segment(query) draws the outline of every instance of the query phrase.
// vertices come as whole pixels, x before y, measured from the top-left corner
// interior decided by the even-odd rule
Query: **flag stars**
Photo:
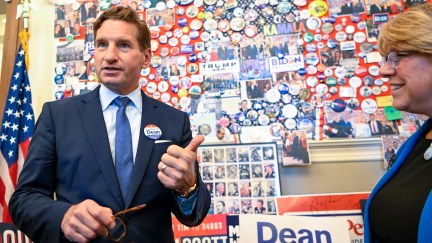
[[[2,134],[0,137],[0,138],[2,141],[6,141],[7,139],[7,135],[6,134]]]
[[[20,50],[22,51],[18,52],[20,56],[23,56],[25,53],[23,49]]]
[[[26,87],[25,85],[25,90],[29,92],[31,89],[29,85],[27,85]]]
[[[6,112],[7,115],[9,116],[13,114],[13,110],[9,108]]]
[[[16,84],[14,85],[10,88],[14,91],[16,91],[18,87],[17,86]]]
[[[18,105],[21,105],[22,103],[23,102],[19,99],[16,101]]]
[[[23,128],[23,132],[25,133],[28,132],[29,127],[25,125]]]
[[[8,155],[11,159],[13,156],[13,151],[11,149],[8,154]]]
[[[19,67],[23,66],[22,65],[22,61],[19,61],[16,65]]]
[[[17,72],[14,76],[15,79],[18,79],[20,76],[21,75]]]
[[[7,121],[2,125],[6,128],[10,128],[10,122]]]
[[[20,116],[20,112],[16,111],[14,114],[15,118],[19,118]]]
[[[32,120],[33,116],[31,113],[28,113],[26,116],[27,120]]]
[[[15,101],[15,97],[13,96],[11,96],[9,100],[10,104],[14,103]]]
[[[10,142],[11,145],[15,143],[16,143],[16,138],[15,137],[11,137]]]
[[[13,131],[18,130],[18,124],[13,124],[11,128],[12,128]]]

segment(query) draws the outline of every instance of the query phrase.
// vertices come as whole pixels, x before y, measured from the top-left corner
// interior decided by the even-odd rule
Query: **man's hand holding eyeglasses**
[[[198,135],[192,139],[189,145],[185,148],[180,147],[176,145],[172,145],[168,147],[167,152],[162,156],[161,161],[158,166],[159,170],[158,177],[159,179],[165,187],[174,190],[181,195],[184,195],[190,188],[194,187],[196,183],[197,177],[195,169],[195,163],[197,155],[197,150],[199,146],[204,140],[204,135]]]
[[[115,223],[112,217],[112,210],[109,208],[103,207],[99,205],[93,200],[86,200],[82,202],[69,208],[64,217],[61,224],[61,229],[68,240],[75,242],[87,242],[97,237],[98,235],[103,236],[107,236],[108,233],[107,228],[114,228]]]

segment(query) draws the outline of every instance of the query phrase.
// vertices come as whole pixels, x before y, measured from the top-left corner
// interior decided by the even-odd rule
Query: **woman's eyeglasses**
[[[392,68],[397,68],[401,59],[411,56],[417,53],[414,51],[391,51],[393,52],[389,52],[387,56],[382,57],[382,61],[380,63],[381,68],[383,66],[388,62]]]
[[[119,216],[123,215],[127,213],[136,211],[146,207],[146,204],[144,204],[124,210],[117,213],[112,216],[115,222],[115,227],[112,229],[108,229],[108,236],[112,241],[117,243],[118,242],[122,241],[125,236],[127,232],[125,223],[123,221]]]

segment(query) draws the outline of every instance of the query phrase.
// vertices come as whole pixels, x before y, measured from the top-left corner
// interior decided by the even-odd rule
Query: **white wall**
[[[32,99],[35,116],[38,117],[41,111],[42,106],[44,102],[53,100],[54,78],[54,70],[56,63],[56,46],[57,40],[53,38],[54,34],[54,30],[53,30],[55,14],[54,9],[54,5],[45,0],[32,0],[35,9],[31,11],[29,26],[30,37],[29,42],[29,58],[30,60],[29,75],[30,84],[32,89]]]

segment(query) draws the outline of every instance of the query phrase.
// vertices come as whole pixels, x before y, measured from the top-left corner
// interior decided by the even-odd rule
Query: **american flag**
[[[26,68],[25,53],[21,45],[16,57],[13,73],[11,79],[10,86],[4,112],[3,119],[0,128],[0,217],[0,221],[5,223],[12,222],[8,209],[8,204],[12,194],[15,190],[19,174],[22,168],[27,152],[34,127],[34,115],[31,102],[31,94],[30,85]]]

